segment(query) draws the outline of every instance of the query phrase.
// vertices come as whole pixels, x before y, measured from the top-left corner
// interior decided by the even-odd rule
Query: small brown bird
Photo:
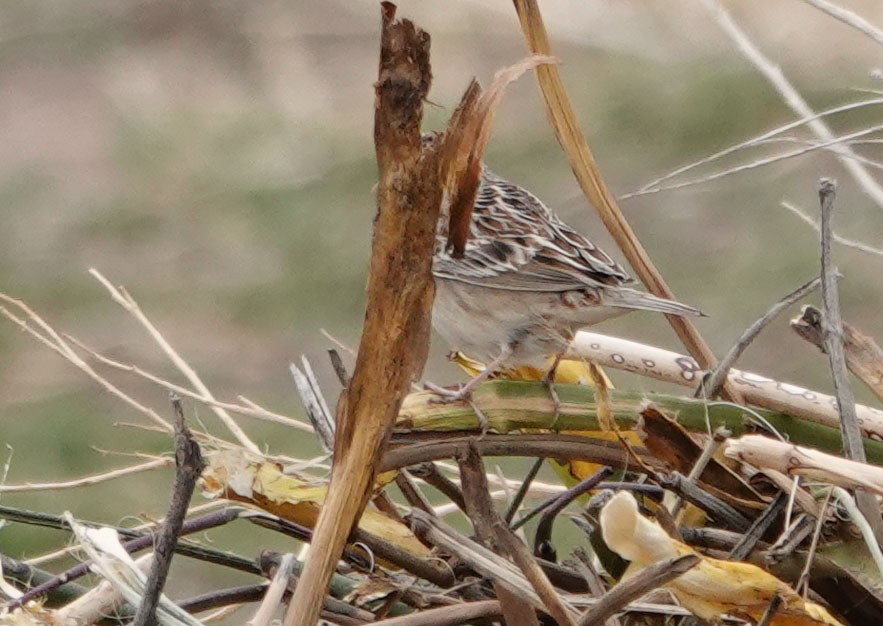
[[[612,259],[583,235],[570,228],[532,193],[497,176],[484,167],[472,214],[470,233],[463,258],[454,258],[447,249],[448,215],[439,217],[433,268],[437,289],[433,311],[433,327],[456,349],[487,363],[486,370],[452,395],[462,400],[488,375],[505,368],[524,365],[545,371],[548,357],[560,358],[579,329],[626,313],[635,309],[679,315],[702,315],[698,309],[624,286],[635,281]]]

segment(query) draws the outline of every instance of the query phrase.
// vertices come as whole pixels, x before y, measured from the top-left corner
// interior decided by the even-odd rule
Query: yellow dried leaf
[[[239,451],[228,451],[212,455],[202,477],[203,492],[206,497],[222,497],[252,504],[275,515],[310,528],[314,527],[327,493],[327,481],[307,481],[284,473],[277,464],[250,457]],[[426,556],[430,551],[417,539],[406,525],[376,510],[367,508],[359,522],[359,528],[393,543],[414,555]]]
[[[769,626],[844,626],[819,605],[805,600],[784,582],[758,567],[747,563],[726,561],[698,555],[702,558],[699,564],[667,585],[684,607],[703,619],[717,620],[724,614],[754,620],[760,619],[775,595],[781,596],[782,603]],[[603,507],[600,517],[602,534],[607,545],[615,552],[631,562],[630,570],[635,571],[662,560],[685,554],[699,554],[689,546],[670,538],[659,525],[639,514],[637,503],[630,492],[619,492]]]

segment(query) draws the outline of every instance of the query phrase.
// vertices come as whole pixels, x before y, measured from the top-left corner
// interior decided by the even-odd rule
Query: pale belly
[[[578,291],[566,294],[512,291],[484,288],[455,281],[437,278],[432,320],[434,328],[448,343],[451,348],[464,352],[467,356],[488,362],[500,356],[506,345],[512,349],[512,355],[503,365],[508,366],[525,365],[543,369],[548,357],[562,354],[578,329],[626,313],[623,309],[578,304],[584,299]]]

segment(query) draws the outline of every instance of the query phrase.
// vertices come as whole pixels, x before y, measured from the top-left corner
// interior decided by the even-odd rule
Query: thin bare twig
[[[834,242],[866,253],[878,256],[883,256],[883,249],[873,247],[858,241],[844,237],[832,231],[831,237]],[[781,202],[780,205],[809,225],[817,232],[819,231],[819,223],[795,205],[787,202]]]
[[[809,592],[810,573],[818,545],[824,523],[828,505],[833,494],[834,486],[829,486],[821,507],[819,516],[817,518],[809,549],[806,556],[806,562],[795,587],[799,594],[803,588],[803,596],[805,600]]]
[[[800,94],[783,73],[780,67],[767,58],[751,40],[747,34],[735,21],[719,0],[699,0],[700,4],[704,7],[716,22],[733,41],[741,52],[773,86],[783,99],[787,106],[802,118],[809,118],[815,114]],[[861,164],[852,159],[853,152],[848,146],[840,145],[834,148],[842,165],[879,207],[883,208],[883,189],[880,185]],[[809,129],[824,142],[829,142],[835,139],[835,135],[822,119],[816,118],[808,122]]]
[[[142,404],[118,388],[99,374],[75,352],[65,340],[44,320],[23,302],[0,293],[0,301],[6,302],[22,311],[45,335],[33,328],[26,320],[19,317],[4,307],[0,307],[0,313],[44,345],[67,360],[104,388],[109,392],[137,410],[159,425],[164,432],[172,432],[173,426],[152,409]]]
[[[848,149],[857,139],[883,130],[883,124],[879,124],[820,142],[802,142],[806,147],[779,154],[758,158],[752,161],[729,168],[680,182],[658,187],[643,193],[654,193],[685,188],[730,176],[737,173],[748,171],[821,150],[830,151],[839,156],[842,149]],[[850,155],[840,158],[859,166],[869,161],[850,151]],[[879,169],[881,164],[871,163],[872,167]],[[634,193],[630,197],[644,194]]]
[[[29,483],[14,485],[0,484],[0,493],[46,491],[61,490],[95,485],[129,475],[172,465],[174,461],[170,458],[156,458],[144,463],[105,472],[68,481],[41,483]]]
[[[883,44],[883,30],[876,27],[864,18],[856,13],[826,0],[801,0],[804,2],[866,35],[878,43]]]
[[[220,564],[251,574],[260,574],[260,569],[250,560],[231,554],[199,546],[190,542],[178,542],[173,548],[180,554],[213,563]],[[54,578],[31,589],[18,598],[10,602],[5,608],[12,609],[49,592],[60,585],[80,577],[88,573],[90,564],[86,562],[72,567]],[[63,517],[40,513],[36,513],[0,506],[0,513],[6,519],[58,529],[69,530],[69,526]],[[181,535],[197,532],[223,525],[239,517],[241,510],[236,506],[184,522]],[[113,529],[120,535],[129,538],[122,546],[129,552],[136,552],[152,546],[155,538],[153,533],[117,527]]]
[[[802,126],[813,120],[852,110],[874,105],[883,104],[883,98],[878,97],[862,101],[840,105],[828,109],[780,126],[747,140],[731,146],[699,160],[678,168],[661,177],[647,183],[637,191],[620,196],[618,199],[622,200],[651,193],[656,193],[663,190],[659,185],[665,181],[691,170],[724,157],[737,151],[763,143],[777,135]]]
[[[281,557],[281,562],[275,573],[269,586],[267,587],[261,603],[250,622],[250,626],[268,626],[272,618],[288,587],[289,580],[296,558],[293,554],[286,554]]]
[[[760,516],[756,518],[750,527],[741,537],[739,541],[728,554],[728,559],[735,561],[745,561],[762,537],[772,525],[784,509],[788,500],[788,494],[780,491],[776,497],[768,506]]]
[[[844,350],[842,321],[837,284],[837,270],[832,260],[831,237],[836,186],[832,180],[822,179],[819,184],[819,195],[821,207],[820,233],[821,251],[821,279],[826,323],[824,327],[826,352],[828,353],[833,378],[845,455],[851,460],[864,463],[866,458],[853,395],[848,377]],[[857,505],[867,519],[878,542],[883,542],[883,520],[876,500],[872,495],[860,492],[856,494]]]
[[[474,442],[470,441],[463,447],[458,450],[456,458],[460,470],[467,515],[472,523],[478,540],[489,549],[497,553],[501,553],[500,539],[495,532],[495,525],[499,518],[488,492],[487,474],[480,456]],[[539,626],[539,621],[534,610],[528,602],[518,594],[514,593],[499,580],[493,579],[494,590],[499,600],[506,623],[515,626]]]
[[[768,607],[762,616],[757,626],[769,626],[772,624],[772,620],[783,602],[781,595],[777,594],[773,596]]]
[[[321,446],[326,454],[331,454],[334,448],[335,426],[334,419],[323,396],[317,380],[307,359],[302,356],[303,371],[294,364],[290,364],[289,368],[296,385],[303,406],[312,425]]]
[[[645,568],[635,575],[626,580],[622,581],[601,597],[597,603],[583,614],[578,622],[579,626],[604,626],[607,620],[632,601],[636,600],[651,590],[664,585],[697,565],[701,560],[697,554],[686,554],[673,558],[664,560]]]
[[[775,304],[761,317],[746,329],[710,374],[703,378],[696,392],[696,397],[712,398],[717,396],[723,383],[727,378],[729,371],[744,352],[764,328],[784,310],[813,291],[819,286],[821,279],[816,277],[790,293]]]
[[[214,396],[195,371],[177,352],[143,312],[138,304],[125,288],[115,286],[95,268],[90,268],[89,273],[107,289],[112,299],[135,318],[180,372],[187,378],[190,383],[203,397],[214,400]],[[227,411],[216,406],[212,406],[212,410],[241,444],[252,453],[260,455],[262,450],[249,438]]]
[[[287,416],[272,412],[251,402],[240,396],[240,400],[248,406],[245,406],[222,402],[171,382],[153,374],[137,366],[120,362],[103,355],[80,340],[67,334],[63,334],[66,339],[102,363],[112,368],[131,373],[147,380],[183,397],[192,399],[213,408],[222,409],[246,416],[283,424],[301,430],[312,432],[310,426]]]
[[[178,396],[172,396],[172,403],[176,417],[175,434],[176,474],[170,506],[164,523],[157,536],[154,551],[155,557],[146,581],[144,595],[135,616],[134,626],[152,626],[156,621],[156,610],[168,573],[177,542],[182,530],[186,514],[196,483],[205,467],[198,444],[193,438],[186,425],[181,400]]]
[[[528,471],[511,501],[503,518],[506,523],[511,525],[513,519],[521,505],[539,471],[545,463],[545,458],[539,456],[533,463]],[[513,530],[517,529],[513,526]]]
[[[559,495],[542,512],[534,534],[534,554],[553,560],[554,553],[548,552],[553,549],[551,539],[554,520],[563,509],[575,499],[597,487],[603,480],[611,475],[614,471],[608,466],[604,466],[591,476],[581,481],[576,485]],[[522,524],[525,518],[521,519]]]

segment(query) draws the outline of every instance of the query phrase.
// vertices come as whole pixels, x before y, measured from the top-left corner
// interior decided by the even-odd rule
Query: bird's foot
[[[436,394],[438,396],[429,401],[435,403],[442,403],[465,402],[472,408],[478,420],[481,433],[480,437],[483,437],[487,432],[489,428],[489,422],[486,416],[472,399],[472,394],[476,386],[482,382],[483,378],[479,380],[474,379],[465,384],[460,385],[457,389],[451,389],[437,385],[428,381],[424,382],[424,388]]]
[[[555,387],[555,377],[557,369],[561,359],[560,354],[554,361],[552,366],[543,377],[542,383],[546,388],[552,401],[554,413],[551,429],[555,431],[560,416],[561,404],[560,398]]]

